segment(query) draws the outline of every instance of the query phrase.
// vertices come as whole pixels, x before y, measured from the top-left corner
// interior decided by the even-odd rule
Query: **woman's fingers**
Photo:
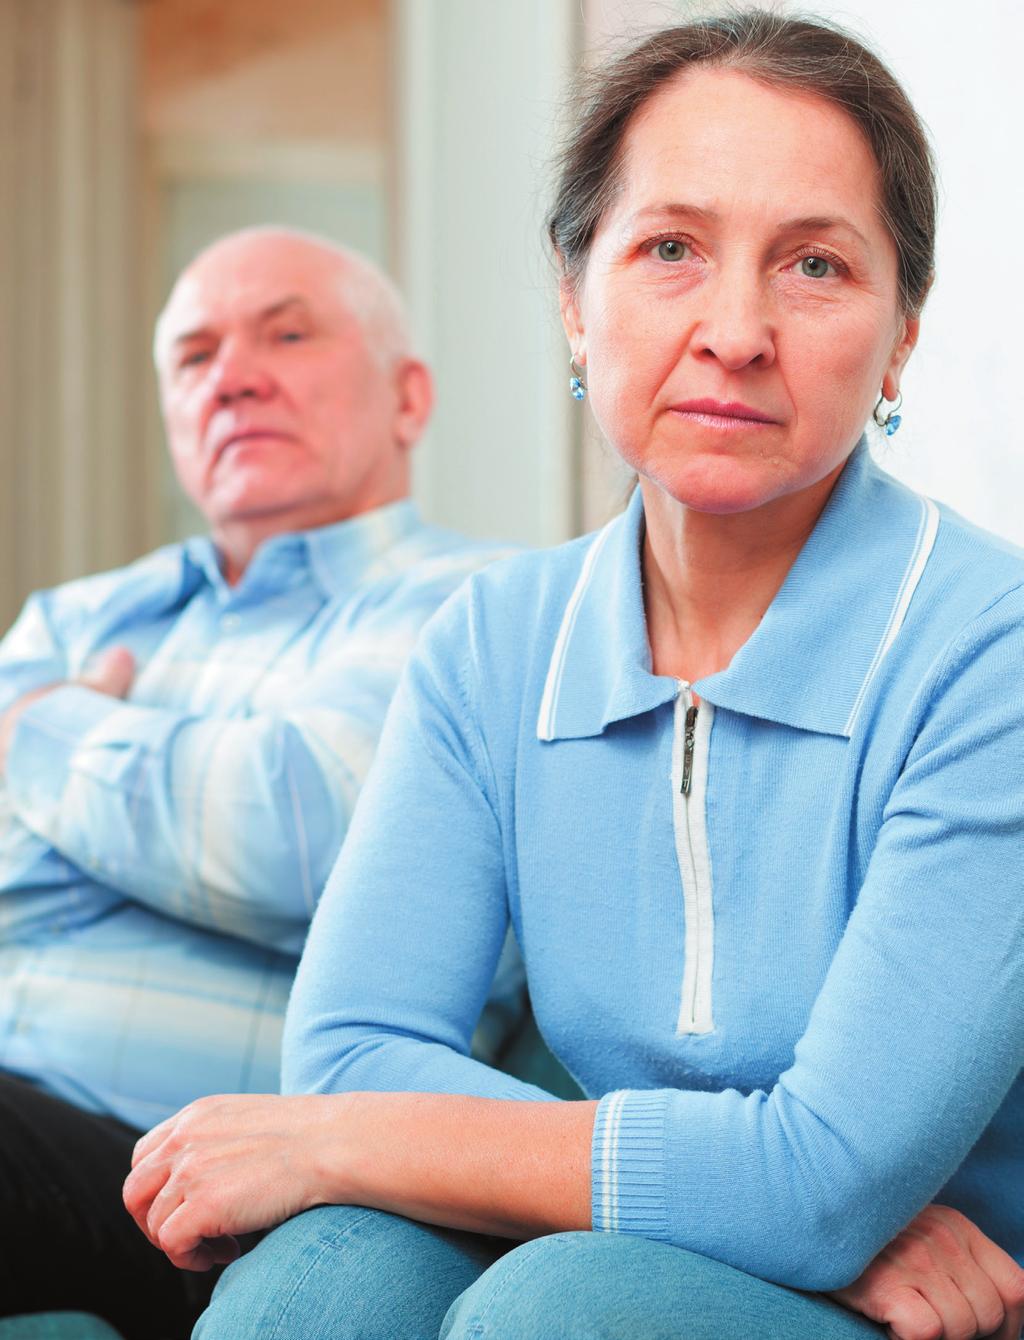
[[[162,1231],[166,1223],[182,1204],[185,1198],[173,1180],[167,1180],[152,1199],[146,1217],[146,1225],[144,1231],[152,1244],[162,1247]]]
[[[1005,1314],[1002,1326],[994,1332],[995,1340],[1019,1340],[1024,1323],[1024,1271],[1013,1258],[972,1224],[969,1220],[965,1220],[971,1231],[967,1233],[967,1245],[972,1256],[991,1281],[999,1295]]]
[[[971,1252],[969,1244],[972,1234],[980,1241],[988,1241],[970,1220],[948,1207],[932,1205],[920,1213],[900,1237],[903,1263],[919,1272],[918,1289],[924,1292],[944,1323],[943,1340],[973,1340],[977,1337],[992,1335],[1005,1320],[1005,1306],[993,1279]]]
[[[944,1319],[923,1293],[901,1275],[883,1268],[878,1270],[875,1263],[853,1284],[830,1295],[844,1305],[873,1321],[887,1326],[890,1340],[948,1340]]]
[[[139,1140],[124,1192],[125,1203],[142,1232],[179,1267],[199,1271],[234,1260],[238,1253],[237,1235],[269,1228],[323,1199],[323,1160],[317,1157],[325,1142],[333,1149],[337,1141],[336,1102],[308,1096],[286,1098],[274,1095],[213,1096],[196,1101]]]
[[[862,1310],[869,1319],[886,1323],[889,1340],[943,1340],[944,1335],[943,1322],[939,1315],[923,1296],[910,1286],[901,1286],[889,1293],[883,1306],[877,1310],[885,1315],[873,1315],[872,1311]]]
[[[150,1233],[149,1218],[152,1204],[167,1182],[168,1168],[164,1162],[154,1158],[135,1164],[124,1185],[123,1200],[126,1208],[142,1232],[156,1246],[156,1238]]]
[[[133,1149],[132,1164],[133,1168],[144,1158],[154,1151],[167,1137],[177,1120],[177,1114],[155,1126],[138,1139]]]
[[[214,1264],[228,1264],[239,1256],[238,1240],[228,1234],[206,1239],[201,1230],[201,1215],[197,1214],[195,1207],[187,1202],[181,1202],[161,1224],[157,1244],[177,1268],[199,1272],[209,1270]]]
[[[855,1283],[832,1294],[839,1302],[888,1327],[892,1340],[976,1340],[990,1336],[997,1340],[1019,1340],[1024,1313],[1024,1274],[1014,1261],[963,1215],[947,1207],[932,1205],[923,1210],[871,1263]]]

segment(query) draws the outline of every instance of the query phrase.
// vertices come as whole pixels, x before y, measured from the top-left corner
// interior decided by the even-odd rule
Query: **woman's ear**
[[[898,392],[903,369],[917,342],[920,328],[920,317],[904,317],[902,323],[901,332],[894,347],[882,381],[882,391],[887,401],[895,401]]]
[[[564,276],[559,285],[560,312],[563,325],[572,355],[581,367],[586,364],[586,343],[576,286]]]

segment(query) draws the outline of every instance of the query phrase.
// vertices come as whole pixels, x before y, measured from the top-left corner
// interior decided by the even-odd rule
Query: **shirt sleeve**
[[[592,1157],[593,1223],[600,1230],[634,1233],[686,1247],[780,1284],[821,1291],[846,1285],[948,1181],[996,1113],[1024,1065],[1024,770],[1024,699],[1019,684],[1024,648],[1019,601],[1006,597],[975,622],[946,659],[911,750],[889,799],[864,884],[789,1070],[770,1092],[621,1091],[606,1096],[599,1106]]]
[[[29,598],[15,623],[0,642],[0,714],[24,694],[32,690],[66,678],[67,672],[66,659],[59,639],[52,628],[45,594],[38,594]]]
[[[410,621],[408,639],[399,656],[392,636],[389,654],[369,663],[326,653],[315,671],[296,686],[291,706],[238,719],[199,716],[117,700],[75,684],[65,684],[31,704],[19,720],[9,752],[7,778],[9,800],[18,819],[68,859],[108,887],[174,918],[290,953],[300,952],[312,912],[343,838],[403,662],[417,632]]]
[[[505,861],[492,777],[458,658],[468,654],[465,590],[434,620],[409,665],[388,716],[377,757],[349,835],[314,918],[286,1017],[282,1077],[283,1092],[415,1091],[516,1099],[554,1099],[544,1091],[469,1059],[470,1040],[493,979],[509,923]]]

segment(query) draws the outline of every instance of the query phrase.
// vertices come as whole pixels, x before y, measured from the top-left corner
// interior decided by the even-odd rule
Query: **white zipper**
[[[675,709],[672,773],[673,819],[676,851],[684,898],[685,932],[685,956],[677,1034],[703,1034],[713,1031],[712,988],[714,945],[714,917],[711,864],[706,825],[706,792],[709,746],[714,707],[706,702],[695,705],[689,682],[680,680]]]

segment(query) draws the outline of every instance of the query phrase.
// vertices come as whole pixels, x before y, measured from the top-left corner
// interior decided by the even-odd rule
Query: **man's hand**
[[[1019,1340],[1024,1322],[1024,1270],[962,1214],[942,1205],[928,1205],[872,1262],[854,1283],[829,1295],[845,1306],[886,1327],[890,1340],[972,1340],[987,1335],[999,1340]]]
[[[328,1170],[344,1140],[340,1127],[346,1096],[229,1095],[198,1099],[141,1138],[134,1149],[133,1168],[124,1185],[124,1203],[142,1232],[180,1268],[203,1271],[215,1264],[232,1262],[239,1253],[237,1236],[275,1226],[299,1212],[332,1199]]]
[[[73,682],[103,694],[122,699],[126,697],[134,680],[136,668],[134,658],[130,650],[122,646],[115,646],[106,650],[89,663],[86,673]]]
[[[135,662],[132,653],[125,647],[115,646],[102,653],[89,665],[87,672],[72,682],[116,698],[124,698],[130,690],[135,674]],[[0,717],[0,774],[5,773],[10,745],[20,717],[35,701],[63,685],[59,681],[29,691],[16,700]]]

